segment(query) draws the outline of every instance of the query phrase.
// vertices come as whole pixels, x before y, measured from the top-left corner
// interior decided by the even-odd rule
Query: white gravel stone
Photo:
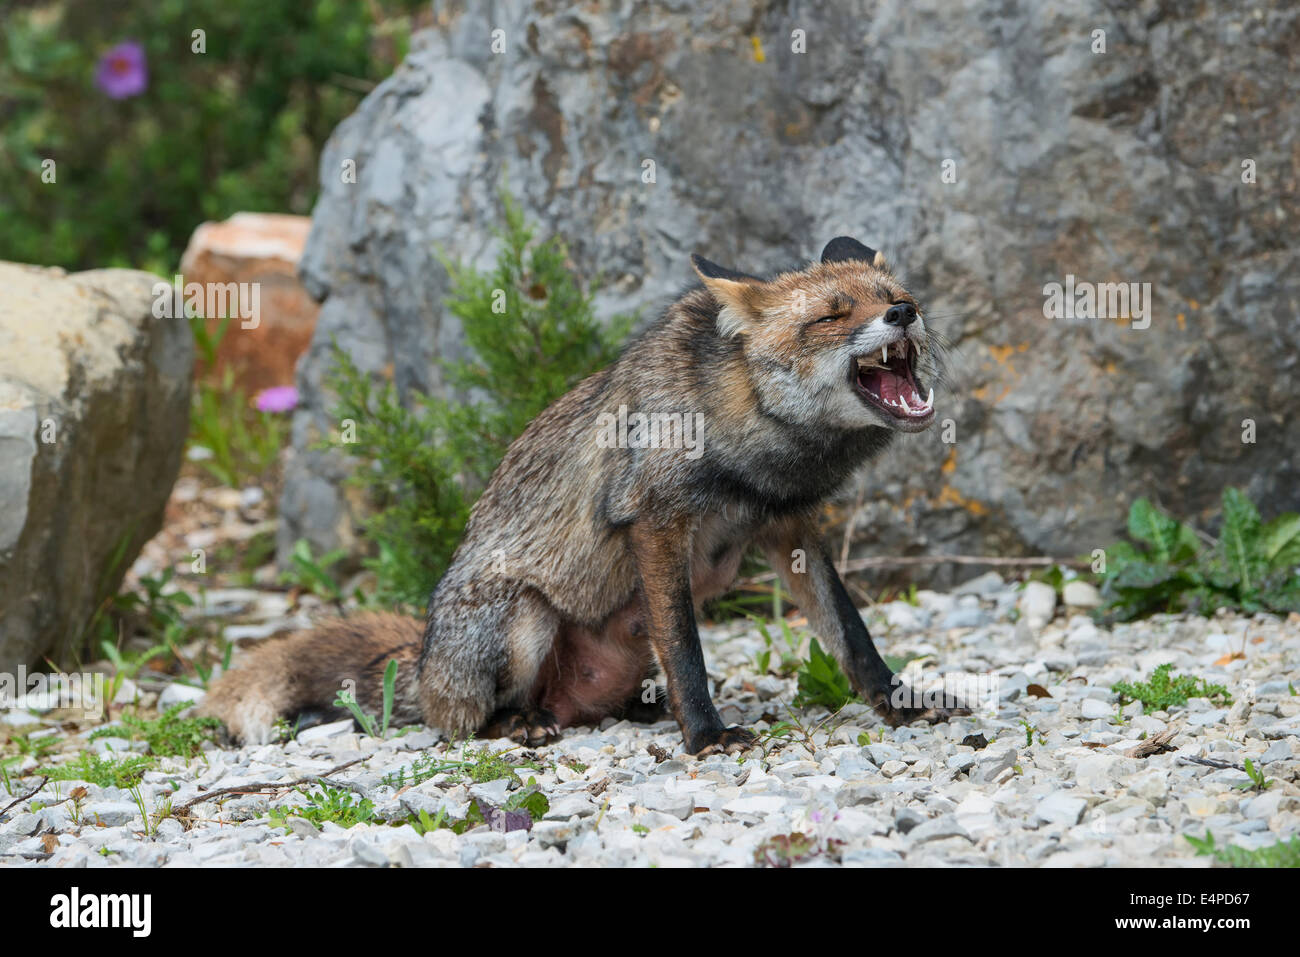
[[[852,703],[833,719],[817,707],[795,710],[808,732],[765,741],[762,750],[697,759],[685,754],[675,725],[606,720],[598,728],[570,728],[552,745],[524,750],[503,742],[484,743],[521,762],[518,779],[537,778],[551,810],[530,829],[503,833],[480,826],[461,836],[444,827],[421,836],[409,822],[414,815],[463,821],[474,800],[500,808],[516,792],[507,778],[475,785],[449,771],[412,786],[411,767],[421,756],[459,758],[463,748],[422,727],[381,741],[357,734],[350,720],[306,730],[297,740],[236,750],[208,748],[201,759],[168,758],[140,784],[147,808],[185,803],[206,791],[322,773],[355,757],[361,762],[336,775],[336,782],[373,802],[379,820],[350,828],[289,816],[286,827],[269,827],[267,815],[306,803],[297,791],[224,797],[195,804],[186,826],[167,818],[148,836],[127,791],[90,785],[77,822],[50,786],[0,819],[0,866],[252,866],[313,867],[752,866],[763,842],[798,831],[825,848],[800,866],[1204,866],[1181,834],[1212,832],[1221,842],[1260,847],[1300,834],[1300,791],[1294,773],[1300,702],[1289,693],[1298,623],[1276,618],[1165,616],[1103,628],[1081,613],[1072,592],[1063,603],[1069,617],[1053,619],[1055,595],[1041,624],[1029,625],[1026,593],[994,576],[980,576],[957,594],[918,592],[919,607],[896,601],[869,613],[873,626],[888,623],[888,653],[921,657],[908,668],[908,681],[921,687],[948,671],[994,676],[1001,686],[990,708],[942,725],[889,728],[865,704]],[[718,705],[727,722],[755,727],[792,717],[785,708],[798,691],[794,676],[755,675],[754,658],[764,646],[750,626],[738,622],[700,628]],[[1166,660],[1179,672],[1224,684],[1238,703],[1228,709],[1202,699],[1147,716],[1135,701],[1115,724],[1114,683],[1141,679]],[[1274,783],[1266,792],[1239,789],[1243,772],[1188,764],[1185,755],[1241,764],[1249,756]],[[1173,726],[1175,752],[1128,759],[1123,751]],[[1216,666],[1224,650],[1240,647],[1250,625],[1249,657]],[[28,786],[37,762],[27,759],[8,769]],[[49,830],[60,844],[47,860],[41,837]],[[158,698],[164,708],[183,692],[173,683]],[[87,745],[84,732],[69,739],[68,757]],[[282,595],[267,616],[288,613]],[[1050,698],[1028,692],[1031,682],[1047,688]],[[256,607],[259,593],[251,590],[242,607]],[[670,755],[657,761],[650,745]]]
[[[1053,618],[1057,597],[1055,589],[1044,582],[1030,581],[1025,584],[1019,602],[1019,608],[1022,618],[1031,628],[1041,629]]]
[[[1080,712],[1082,717],[1089,720],[1104,719],[1112,717],[1117,713],[1117,709],[1104,701],[1094,698],[1085,698],[1080,705]]]
[[[1069,607],[1090,609],[1101,605],[1103,601],[1101,594],[1096,587],[1089,583],[1078,579],[1074,579],[1065,583],[1062,590],[1062,601]]]
[[[1058,791],[1044,797],[1035,808],[1035,819],[1046,824],[1059,824],[1072,827],[1081,820],[1088,803],[1083,799],[1065,792]]]

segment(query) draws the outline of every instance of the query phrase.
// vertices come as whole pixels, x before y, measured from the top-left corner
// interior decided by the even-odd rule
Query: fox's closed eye
[[[837,313],[835,314],[827,315],[814,320],[811,324],[817,324],[834,321],[844,318],[845,313]]]

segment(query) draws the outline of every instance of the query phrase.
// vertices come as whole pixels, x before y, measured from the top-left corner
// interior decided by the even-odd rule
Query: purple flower
[[[95,79],[96,85],[112,99],[123,99],[138,95],[146,89],[148,79],[144,49],[138,42],[128,41],[119,44],[105,53],[99,63]]]
[[[298,402],[298,392],[294,386],[279,386],[264,389],[255,396],[254,403],[257,409],[266,413],[278,413],[290,411],[295,408]]]

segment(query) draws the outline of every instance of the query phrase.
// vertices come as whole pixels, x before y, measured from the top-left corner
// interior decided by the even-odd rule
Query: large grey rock
[[[646,317],[691,279],[690,251],[748,271],[769,270],[815,256],[829,237],[846,232],[885,250],[901,265],[951,346],[952,376],[936,390],[940,418],[953,424],[903,439],[872,471],[859,540],[879,548],[1074,554],[1112,541],[1131,498],[1158,488],[1161,503],[1184,515],[1212,507],[1225,483],[1245,485],[1267,513],[1300,504],[1294,448],[1300,435],[1296,310],[1300,294],[1300,211],[1290,184],[1292,134],[1300,120],[1300,77],[1290,64],[1300,8],[1274,0],[1245,11],[1229,0],[1195,3],[997,0],[875,0],[832,4],[678,3],[501,4],[444,10],[439,28],[414,36],[409,59],[336,130],[321,158],[322,190],[300,274],[324,304],[313,345],[298,368],[302,397],[282,506],[282,546],[304,535],[322,548],[351,542],[342,463],[308,449],[314,433],[334,428],[321,387],[332,336],[367,370],[389,367],[401,389],[439,388],[436,358],[457,353],[459,326],[440,304],[449,284],[437,250],[483,267],[493,260],[498,188],[506,183],[532,219],[565,236],[580,270],[605,277],[601,313],[640,307]],[[1104,319],[1071,322],[1044,318],[1045,283],[1081,281],[1151,283],[1150,328]],[[1253,161],[1258,182],[1242,183],[1244,160]],[[1256,442],[1243,442],[1243,419],[1255,421]],[[806,53],[791,52],[794,30],[806,38]],[[491,52],[495,29],[504,31],[505,52]],[[1105,30],[1105,53],[1093,52],[1095,29]]]
[[[97,605],[117,587],[140,548],[161,526],[164,508],[178,471],[188,428],[193,342],[187,321],[153,317],[155,275],[111,268],[68,275],[62,271],[0,262],[0,671],[46,659],[68,661]]]

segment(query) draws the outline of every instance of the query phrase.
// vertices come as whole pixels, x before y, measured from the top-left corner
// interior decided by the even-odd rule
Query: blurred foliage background
[[[4,1],[0,11],[0,259],[76,268],[127,266],[168,274],[175,269],[190,234],[203,219],[220,220],[238,211],[309,213],[315,198],[319,152],[333,129],[406,55],[410,33],[429,16],[429,5],[419,0],[68,0],[20,3]],[[104,56],[120,44],[132,42],[144,48],[147,80],[139,94],[115,100],[95,79]],[[41,180],[44,160],[54,160],[54,183]],[[195,30],[202,30],[203,52],[196,52]]]

